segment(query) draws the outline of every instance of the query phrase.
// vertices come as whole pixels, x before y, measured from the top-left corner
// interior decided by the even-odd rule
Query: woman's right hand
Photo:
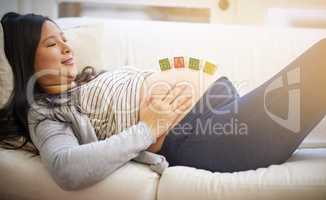
[[[140,120],[146,123],[150,128],[153,135],[157,138],[161,136],[174,126],[176,121],[180,120],[180,117],[184,116],[185,111],[192,105],[192,97],[186,94],[187,89],[188,85],[179,85],[175,86],[164,94],[158,97],[151,94],[146,97],[140,106]]]

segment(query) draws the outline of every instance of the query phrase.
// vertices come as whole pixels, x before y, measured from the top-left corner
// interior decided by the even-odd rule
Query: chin
[[[73,69],[69,71],[68,74],[69,79],[75,80],[77,76],[77,70]]]

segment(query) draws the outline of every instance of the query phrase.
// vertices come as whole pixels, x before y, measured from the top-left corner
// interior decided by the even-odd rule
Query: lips
[[[74,61],[72,57],[67,59],[63,61],[62,60],[62,64],[69,65],[73,65],[74,63]]]

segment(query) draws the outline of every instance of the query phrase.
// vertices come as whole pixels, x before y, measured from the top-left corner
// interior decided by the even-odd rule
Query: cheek
[[[58,70],[60,71],[61,66],[61,62],[60,51],[56,50],[56,48],[51,48],[53,49],[41,49],[37,50],[35,57],[35,63],[34,68],[37,73],[38,81],[41,85],[55,84],[59,82],[60,78],[58,75],[51,73],[51,71],[47,72],[44,70]]]
[[[35,62],[35,68],[36,70],[51,69],[59,68],[60,66],[60,52],[54,48],[53,49],[45,50],[39,50],[36,55]]]

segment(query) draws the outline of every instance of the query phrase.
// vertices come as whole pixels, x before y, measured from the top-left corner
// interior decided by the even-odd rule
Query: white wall
[[[212,0],[214,5],[212,7],[213,10],[212,15],[211,22],[216,23],[221,23],[244,24],[249,24],[260,25],[264,24],[267,16],[269,8],[297,9],[308,10],[325,10],[326,13],[326,0],[228,0],[230,5],[228,9],[224,11],[218,7],[218,0]]]
[[[203,6],[211,5],[211,14],[210,21],[213,23],[236,24],[248,24],[261,25],[265,23],[269,8],[295,8],[311,10],[317,9],[326,11],[326,0],[191,0],[191,2],[200,2],[195,4],[201,6],[201,2]],[[58,15],[58,6],[55,0],[0,0],[0,15],[2,16],[5,12],[12,11],[23,13],[32,12],[45,15],[55,19]],[[218,6],[219,1],[229,1],[229,7],[227,10],[223,10]],[[154,0],[158,5],[160,1],[165,5],[168,0]],[[178,2],[181,0],[172,0],[169,2]],[[132,0],[123,0],[127,2]],[[101,1],[105,3],[105,0]],[[120,0],[116,0],[118,3]],[[132,2],[137,2],[136,0]]]
[[[48,16],[52,18],[56,18],[58,15],[58,8],[57,4],[55,0],[0,0],[0,16],[1,16],[7,12],[12,11],[22,13],[20,14],[33,13],[40,14]]]
[[[7,12],[11,11],[15,11],[15,12],[19,11],[16,9],[18,9],[18,5],[16,0],[0,0],[0,16],[1,16]]]

